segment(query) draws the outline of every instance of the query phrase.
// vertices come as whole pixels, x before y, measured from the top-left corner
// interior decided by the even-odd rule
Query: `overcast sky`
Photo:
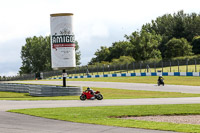
[[[111,46],[114,41],[124,40],[124,36],[125,34],[129,35],[136,30],[140,30],[142,25],[150,22],[158,17],[168,13],[174,13],[183,9],[187,13],[200,13],[200,7],[199,9],[200,1],[198,0],[0,0],[0,64],[0,76],[9,76],[16,75],[18,72],[22,62],[20,56],[21,48],[25,43],[25,38],[36,36],[45,36],[50,34],[50,14],[55,13],[74,13],[74,30],[76,39],[79,43],[81,54],[81,65],[86,65],[94,55],[95,51],[101,47],[99,46]]]

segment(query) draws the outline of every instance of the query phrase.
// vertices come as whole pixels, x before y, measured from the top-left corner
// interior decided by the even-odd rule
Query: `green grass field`
[[[99,90],[103,95],[105,100],[106,99],[128,99],[145,98],[162,98],[179,97],[200,97],[200,94],[195,94],[172,92],[167,92],[149,91],[131,90],[118,89],[106,88],[92,88],[95,90]],[[0,100],[79,100],[79,96],[65,96],[47,97],[35,97],[31,96],[27,93],[23,93],[5,92],[0,92]],[[86,90],[86,86],[82,89]]]
[[[126,127],[139,128],[151,129],[160,130],[167,130],[172,131],[181,132],[200,133],[200,125],[184,124],[178,124],[163,122],[157,122],[145,121],[129,119],[123,119],[117,118],[115,117],[124,116],[138,116],[161,115],[185,115],[194,114],[192,115],[200,114],[200,104],[194,104],[190,105],[148,105],[126,106],[117,106],[95,107],[81,107],[59,108],[55,108],[31,109],[27,109],[13,110],[9,112],[13,112],[25,114],[42,117],[53,119],[68,121],[84,123],[96,124],[114,126]]]

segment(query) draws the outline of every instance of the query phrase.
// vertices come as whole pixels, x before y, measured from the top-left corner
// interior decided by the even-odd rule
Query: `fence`
[[[200,72],[200,59],[188,60],[189,59],[185,60],[166,61],[154,62],[134,62],[129,64],[119,65],[111,65],[107,64],[92,66],[94,65],[84,66],[78,66],[75,68],[71,70],[67,70],[66,73],[67,71],[68,76],[82,76],[98,74],[103,74],[101,75],[107,74],[126,73],[131,73],[158,72]],[[35,79],[35,74],[28,74],[19,76],[11,77],[7,77],[2,79],[2,77],[0,80],[30,80]],[[48,78],[54,76],[60,76],[62,75],[62,71],[52,71],[48,72],[43,72],[42,75],[43,75],[42,78]]]

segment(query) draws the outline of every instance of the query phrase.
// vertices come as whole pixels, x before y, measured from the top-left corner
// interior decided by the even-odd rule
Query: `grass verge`
[[[33,109],[29,109],[11,110],[10,112],[20,113],[47,118],[67,121],[83,123],[98,124],[102,125],[115,126],[127,127],[136,128],[140,128],[160,130],[167,130],[179,132],[183,132],[200,133],[200,125],[184,124],[179,124],[163,122],[157,122],[145,121],[129,119],[123,119],[115,118],[113,117],[122,116],[137,116],[160,115],[191,115],[200,114],[200,104],[186,104],[184,105],[148,105],[126,106],[116,106],[94,107],[81,107],[59,108],[49,108]]]
[[[106,99],[127,99],[146,98],[164,98],[181,97],[200,97],[200,94],[181,93],[177,92],[168,92],[150,91],[131,90],[118,89],[106,88],[93,88],[93,90],[99,90],[103,95],[105,100]],[[48,97],[35,97],[31,96],[27,93],[23,93],[5,92],[0,92],[0,100],[78,100],[79,98],[79,96],[66,96]],[[87,87],[83,87],[84,91],[86,88]]]

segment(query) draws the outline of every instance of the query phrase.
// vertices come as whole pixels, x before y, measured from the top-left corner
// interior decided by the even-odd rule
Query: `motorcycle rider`
[[[88,86],[87,91],[89,92],[93,95],[94,95],[94,91],[90,88]]]
[[[161,85],[162,83],[164,87],[164,80],[163,82],[164,78],[160,75],[158,78],[158,81]]]

